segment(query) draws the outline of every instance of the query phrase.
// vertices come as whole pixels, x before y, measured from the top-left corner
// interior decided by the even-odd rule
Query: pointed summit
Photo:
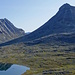
[[[15,44],[13,43],[25,42],[32,41],[43,37],[55,34],[66,33],[75,33],[75,7],[70,5],[67,3],[63,5],[62,5],[59,10],[56,14],[57,15],[55,15],[43,25],[39,28],[33,32],[28,35],[26,35],[22,37],[8,42],[1,45]]]
[[[65,4],[61,6],[59,10],[66,9],[70,9],[71,5],[67,3],[65,3]]]
[[[0,19],[0,43],[2,43],[13,39],[16,38],[23,36],[25,34],[23,30],[21,29],[16,28],[8,19],[4,18],[5,19]]]
[[[66,3],[62,6],[70,6],[70,4]]]

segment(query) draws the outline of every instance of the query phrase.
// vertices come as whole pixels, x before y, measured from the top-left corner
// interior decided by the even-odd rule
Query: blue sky
[[[16,27],[24,29],[26,32],[30,32],[33,31],[38,28],[46,22],[54,15],[56,14],[56,13],[59,9],[59,7],[65,3],[68,3],[74,6],[75,6],[75,0],[0,0],[0,18],[6,18],[12,22]]]

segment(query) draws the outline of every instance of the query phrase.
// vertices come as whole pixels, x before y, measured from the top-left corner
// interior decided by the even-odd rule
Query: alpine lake
[[[0,63],[0,75],[21,75],[25,72],[27,72],[25,71],[31,69],[25,66],[14,64],[4,63]]]

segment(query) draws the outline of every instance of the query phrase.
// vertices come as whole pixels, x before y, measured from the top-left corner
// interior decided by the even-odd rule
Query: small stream
[[[0,63],[0,75],[21,75],[28,70],[29,70],[31,69],[25,66],[14,64],[2,63]]]

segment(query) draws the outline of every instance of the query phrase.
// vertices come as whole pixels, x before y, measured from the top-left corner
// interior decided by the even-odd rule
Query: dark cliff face
[[[75,7],[70,5],[66,3],[67,4],[62,5],[59,9],[59,11],[55,14],[57,15],[55,15],[48,21],[42,26],[33,32],[28,35],[22,37],[8,42],[3,44],[4,45],[8,45],[21,42],[26,42],[34,40],[42,37],[54,34],[67,33],[75,33]]]
[[[0,19],[0,43],[8,41],[12,39],[14,39],[24,35],[25,34],[23,30],[21,29],[16,28],[10,21],[5,18],[6,19]]]
[[[59,11],[55,14],[57,15],[55,15],[48,21],[42,26],[30,34],[26,36],[23,38],[21,39],[24,41],[30,41],[38,38],[52,34],[64,33],[68,33],[75,32],[75,7],[72,6],[66,3],[67,4],[62,5],[59,9]]]
[[[39,38],[40,36],[50,35],[50,34],[57,34],[57,33],[75,32],[75,7],[71,6],[69,4],[64,4],[63,6],[60,7],[59,11],[57,12],[57,14],[51,18],[48,22],[47,22],[42,26],[40,28],[33,32],[33,35],[35,34],[35,35],[37,35]],[[38,34],[38,35],[37,34]]]

